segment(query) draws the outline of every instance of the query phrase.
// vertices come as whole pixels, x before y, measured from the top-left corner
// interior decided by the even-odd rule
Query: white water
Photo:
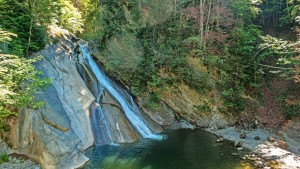
[[[109,131],[109,129],[107,121],[105,115],[102,111],[101,107],[98,102],[97,104],[96,102],[94,109],[92,109],[93,113],[92,114],[92,129],[94,134],[95,142],[96,146],[98,144],[109,144],[113,143],[113,140]]]
[[[80,47],[84,61],[90,68],[96,77],[98,81],[118,102],[121,106],[126,116],[132,125],[143,138],[148,138],[152,139],[159,140],[165,139],[165,136],[154,134],[144,120],[142,119],[139,111],[131,96],[123,89],[119,88],[115,85],[113,85],[113,83],[102,71],[98,66],[91,56],[89,50],[87,46],[87,44],[81,44]]]

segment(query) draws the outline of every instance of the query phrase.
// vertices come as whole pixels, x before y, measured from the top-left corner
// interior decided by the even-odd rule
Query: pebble
[[[287,147],[287,146],[286,142],[282,141],[279,141],[278,144],[279,147],[283,149],[286,149]]]
[[[276,141],[275,140],[272,136],[269,136],[268,139],[268,141],[272,143]]]
[[[256,136],[255,135],[254,140],[260,140],[262,139],[258,136]]]
[[[238,156],[238,154],[236,153],[231,153],[232,156]]]
[[[244,150],[244,148],[242,147],[238,147],[237,150],[240,151]]]
[[[10,161],[2,164],[0,164],[0,168],[3,169],[25,169],[23,168],[28,169],[41,169],[37,164],[30,160],[20,160],[16,158],[10,158]]]
[[[219,143],[224,141],[224,137],[220,136],[222,137],[220,137],[215,141]]]
[[[260,161],[256,161],[256,164],[260,166],[264,165],[262,164],[264,163]]]
[[[238,141],[235,141],[234,144],[235,147],[242,147],[243,143]]]
[[[240,134],[240,138],[242,139],[246,139],[246,134]]]

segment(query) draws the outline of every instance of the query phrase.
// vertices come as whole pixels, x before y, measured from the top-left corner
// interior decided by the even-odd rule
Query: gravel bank
[[[10,157],[9,162],[8,162],[1,164],[0,165],[0,169],[41,169],[39,165],[34,162],[30,160],[18,159],[14,157]]]
[[[269,169],[273,168],[284,169],[300,169],[300,156],[286,150],[287,145],[283,140],[283,136],[278,136],[268,131],[263,129],[259,129],[248,131],[238,131],[233,127],[222,129],[205,129],[208,131],[215,134],[220,137],[229,140],[242,143],[242,146],[251,150],[252,155],[246,156],[247,157],[242,157],[243,159],[253,161],[253,162],[257,168]],[[269,142],[268,136],[274,137],[274,141]],[[247,136],[244,138],[240,138],[242,133]]]

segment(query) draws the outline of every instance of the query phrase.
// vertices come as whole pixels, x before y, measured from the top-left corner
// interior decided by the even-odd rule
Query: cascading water
[[[132,97],[123,89],[118,86],[107,77],[99,67],[92,57],[91,57],[87,43],[80,43],[79,46],[80,53],[80,57],[78,56],[79,61],[90,69],[103,89],[108,91],[116,100],[120,104],[125,115],[137,132],[144,138],[148,138],[152,139],[159,140],[165,139],[165,136],[154,134],[150,128],[147,124],[142,118],[138,108],[134,102]],[[108,125],[105,120],[105,117],[101,113],[101,107],[99,106],[94,111],[100,115],[97,115],[103,117],[91,117],[94,119],[103,119],[102,125]],[[100,139],[100,140],[95,139],[95,142],[103,142],[101,139],[107,140],[105,142],[109,142],[109,138],[113,142],[111,138],[110,134],[105,134],[108,136],[103,137],[103,135],[99,137],[95,136]],[[101,128],[98,126],[93,127],[94,132],[101,132]],[[95,121],[91,122],[96,124],[96,125],[100,124]],[[107,132],[108,128],[103,127]],[[92,116],[97,116],[96,114]]]
[[[103,145],[104,144],[109,144],[113,143],[113,141],[111,135],[109,131],[109,127],[104,113],[103,114],[102,109],[99,103],[93,103],[91,106],[91,112],[92,110],[91,116],[92,124],[92,128],[94,135],[94,144],[98,145],[99,144]]]

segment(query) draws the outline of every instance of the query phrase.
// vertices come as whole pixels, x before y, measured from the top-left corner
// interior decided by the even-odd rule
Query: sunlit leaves
[[[67,0],[60,0],[59,2],[61,6],[60,5],[59,17],[58,15],[59,25],[60,25],[64,28],[74,33],[81,33],[83,30],[83,21],[81,12],[76,8],[74,6],[71,1]]]
[[[39,79],[40,72],[38,72],[32,64],[32,63],[42,58],[38,57],[34,59],[28,59],[9,54],[3,54],[0,50],[0,130],[3,128],[4,122],[7,117],[11,115],[16,114],[19,108],[27,107],[36,108],[42,105],[42,102],[36,102],[33,95],[40,88],[46,87],[44,86],[50,83],[49,79]],[[4,31],[0,29],[1,34],[0,37],[0,41],[12,40],[11,38],[16,35],[9,32]]]

